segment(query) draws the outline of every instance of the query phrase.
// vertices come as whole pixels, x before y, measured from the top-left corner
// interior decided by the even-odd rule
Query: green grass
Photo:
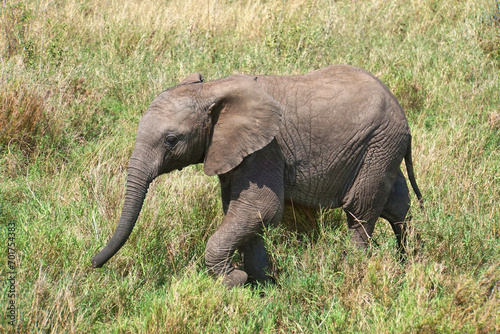
[[[81,333],[195,333],[313,333],[336,332],[404,333],[491,333],[500,331],[500,7],[498,0],[343,1],[291,0],[198,2],[187,0],[141,2],[63,1],[4,1],[0,6],[0,229],[2,279],[0,332]],[[279,227],[263,233],[274,264],[277,285],[227,290],[208,275],[203,261],[205,242],[223,218],[217,179],[204,176],[200,165],[160,177],[152,184],[138,222],[128,242],[102,270],[91,269],[90,260],[112,235],[123,203],[126,169],[139,119],[155,95],[196,71],[211,80],[235,73],[291,75],[342,62],[359,66],[377,75],[393,91],[405,109],[413,134],[413,154],[417,180],[425,198],[425,210],[413,204],[413,223],[420,239],[405,266],[399,264],[391,229],[385,221],[378,223],[370,251],[360,252],[350,246],[344,218],[338,210],[324,211],[317,219],[318,229],[306,235]],[[16,298],[8,297],[8,228],[15,224]],[[7,306],[15,299],[16,325],[9,325]]]

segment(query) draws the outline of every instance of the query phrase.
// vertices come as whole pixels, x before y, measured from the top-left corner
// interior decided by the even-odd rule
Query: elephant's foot
[[[234,287],[242,286],[247,282],[248,276],[246,272],[238,269],[233,269],[229,274],[224,277],[222,282],[230,289]]]

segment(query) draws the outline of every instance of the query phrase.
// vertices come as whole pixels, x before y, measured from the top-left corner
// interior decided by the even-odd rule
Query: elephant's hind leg
[[[372,215],[372,216],[367,219],[364,215],[356,214],[349,210],[344,209],[347,219],[348,228],[351,235],[351,242],[355,244],[358,248],[366,248],[372,236],[377,218]]]
[[[407,216],[410,206],[409,190],[404,176],[400,169],[397,176],[381,215],[384,219],[388,220],[397,238],[398,248],[402,255],[405,253],[407,229],[406,221],[410,219]]]
[[[346,213],[348,226],[351,236],[352,242],[359,247],[365,248],[372,236],[376,222],[383,211],[398,173],[401,160],[395,159],[386,152],[385,160],[381,153],[371,149],[366,156],[365,161],[351,187],[344,199],[343,209]]]

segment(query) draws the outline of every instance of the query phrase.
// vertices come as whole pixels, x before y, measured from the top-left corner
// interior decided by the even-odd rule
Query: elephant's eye
[[[168,147],[172,147],[176,145],[177,144],[179,140],[178,140],[177,136],[173,135],[168,135],[165,139],[165,143]]]

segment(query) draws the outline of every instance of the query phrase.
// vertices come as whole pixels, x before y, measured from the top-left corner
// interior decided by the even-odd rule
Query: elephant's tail
[[[423,209],[423,201],[421,193],[416,182],[414,172],[412,159],[411,138],[410,140],[405,157],[404,156],[408,177],[412,188],[416,195],[421,209]]]

